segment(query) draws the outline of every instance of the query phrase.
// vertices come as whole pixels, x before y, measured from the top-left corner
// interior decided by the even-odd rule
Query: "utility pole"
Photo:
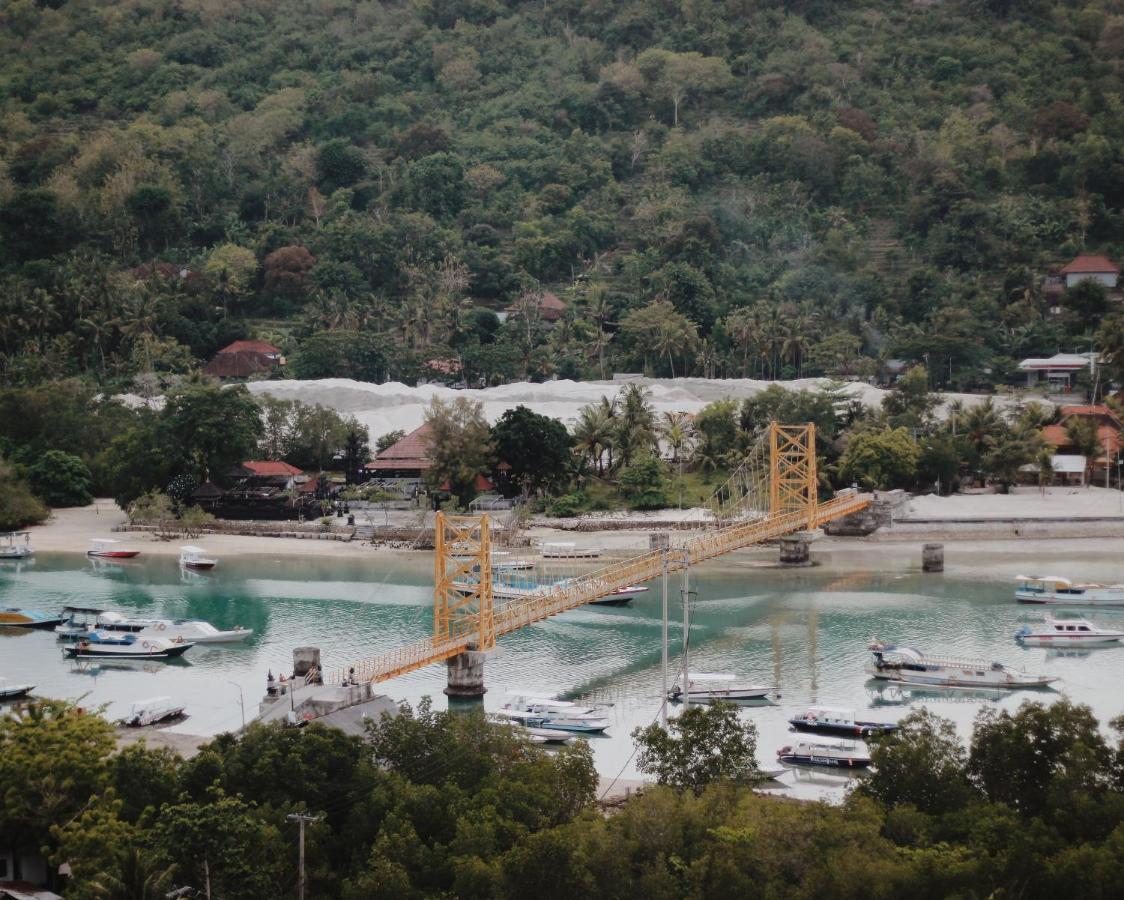
[[[662,659],[661,663],[662,681],[661,722],[663,729],[667,730],[668,682],[668,586],[669,562],[668,551],[665,549],[662,560]]]
[[[301,813],[296,813],[285,816],[289,820],[299,822],[299,869],[298,892],[298,900],[304,900],[305,896],[305,823],[318,821],[320,817]]]
[[[684,560],[682,591],[683,619],[683,651],[682,655],[683,673],[683,692],[682,696],[684,711],[690,707],[689,693],[690,685],[689,660],[689,550],[683,548]]]

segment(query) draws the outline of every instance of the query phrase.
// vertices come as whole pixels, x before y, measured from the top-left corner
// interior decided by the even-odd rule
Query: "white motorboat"
[[[1084,618],[1056,618],[1048,615],[1042,623],[1025,624],[1016,631],[1016,640],[1027,646],[1066,647],[1077,647],[1113,644],[1124,640],[1124,631],[1105,629]]]
[[[73,640],[97,629],[99,622],[99,617],[106,611],[101,608],[70,606],[65,606],[62,611],[66,617],[64,621],[53,629],[61,640]]]
[[[833,768],[868,768],[872,760],[864,745],[849,741],[805,740],[781,748],[777,755],[781,762],[800,765],[809,765]]]
[[[609,725],[608,719],[590,716],[571,715],[555,710],[545,709],[519,710],[506,708],[497,711],[496,715],[516,721],[527,727],[542,728],[550,730],[578,733],[596,734],[606,731]]]
[[[865,669],[872,677],[900,684],[984,688],[996,688],[1008,690],[1045,687],[1059,679],[1055,677],[1025,673],[999,662],[968,658],[930,656],[915,647],[888,645],[873,639],[869,646],[873,658]]]
[[[544,542],[541,546],[541,554],[544,559],[592,559],[600,556],[600,549],[592,547],[580,547],[572,542]]]
[[[84,659],[107,658],[122,659],[165,660],[181,656],[195,644],[191,642],[174,642],[159,638],[143,639],[134,634],[115,634],[102,631],[93,631],[82,637],[75,643],[64,648],[64,653],[68,658]]]
[[[214,568],[217,563],[217,559],[206,556],[204,549],[194,546],[186,545],[181,547],[180,563],[181,567],[192,570],[199,571],[208,571]]]
[[[111,611],[97,615],[96,630],[117,634],[131,634],[143,639],[160,639],[175,642],[187,641],[194,643],[229,643],[242,641],[253,634],[253,630],[241,626],[228,630],[220,630],[207,621],[188,619],[160,619],[128,618]]]
[[[26,559],[34,555],[34,550],[30,544],[30,533],[26,531],[0,533],[0,561],[17,560]],[[17,539],[23,538],[22,543]]]
[[[35,688],[35,684],[17,684],[8,682],[7,679],[0,677],[0,701],[19,699],[26,696]]]
[[[98,559],[109,559],[116,560],[136,558],[141,551],[122,546],[120,540],[112,539],[95,538],[90,541],[91,546],[86,552],[87,557]]]
[[[493,600],[509,601],[548,596],[556,590],[568,584],[573,579],[560,579],[555,581],[542,583],[529,579],[506,579],[502,576],[493,582]],[[633,597],[646,593],[649,589],[641,584],[615,589],[592,601],[588,605],[604,605],[617,606],[627,604]],[[469,581],[456,581],[453,586],[462,593],[468,593],[476,590],[476,583]]]
[[[523,730],[533,743],[550,744],[568,744],[575,740],[574,734],[570,732],[555,729],[524,726]]]
[[[842,736],[855,736],[863,738],[887,733],[896,730],[898,725],[891,723],[856,720],[854,710],[846,708],[839,708],[820,706],[811,706],[803,712],[789,719],[789,723],[798,731]]]
[[[765,698],[772,691],[769,686],[751,685],[737,682],[737,676],[732,674],[702,673],[691,672],[689,677],[687,694],[689,702],[732,702]],[[679,678],[668,694],[669,699],[675,702],[683,701],[683,689]]]
[[[172,697],[160,696],[134,702],[131,707],[130,712],[121,722],[125,725],[131,727],[144,727],[184,715],[184,706],[173,701]]]
[[[1094,606],[1124,606],[1124,584],[1107,585],[1092,583],[1076,584],[1066,578],[1059,576],[1017,576],[1018,586],[1015,592],[1016,599],[1021,603],[1051,605]]]

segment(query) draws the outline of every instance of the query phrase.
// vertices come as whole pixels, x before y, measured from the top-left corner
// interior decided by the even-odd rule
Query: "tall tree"
[[[510,477],[515,486],[527,492],[539,491],[561,484],[568,478],[570,470],[572,440],[564,425],[557,420],[533,412],[525,406],[520,405],[506,411],[492,428],[491,433],[497,459],[510,465]]]
[[[477,492],[475,485],[477,476],[490,470],[496,458],[491,431],[483,412],[483,404],[459,396],[449,405],[434,397],[425,413],[425,422],[429,427],[428,447],[432,465],[426,472],[426,480],[431,489],[438,490],[447,484],[461,508],[466,508]]]

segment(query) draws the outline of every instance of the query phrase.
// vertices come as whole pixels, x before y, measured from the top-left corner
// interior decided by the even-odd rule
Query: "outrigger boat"
[[[13,627],[37,629],[52,629],[64,621],[64,617],[38,610],[22,608],[1,608],[0,613],[0,627]]]
[[[1076,584],[1066,578],[1058,576],[1018,576],[1017,580],[1019,584],[1015,592],[1016,599],[1022,603],[1048,605],[1097,606],[1124,606],[1124,584],[1105,585],[1092,583]]]
[[[0,561],[19,560],[26,559],[34,555],[34,550],[30,545],[30,532],[24,531],[0,533]],[[24,538],[22,543],[16,540],[21,536]]]
[[[778,760],[784,763],[839,768],[861,769],[869,767],[871,759],[865,748],[857,743],[844,741],[833,742],[821,741],[802,741],[795,744],[783,747],[777,752]]]
[[[856,720],[854,711],[850,709],[819,706],[812,706],[802,713],[789,719],[789,723],[798,731],[841,736],[856,736],[862,738],[880,735],[896,730],[898,725],[891,723],[864,721]]]
[[[1016,631],[1015,639],[1026,646],[1042,646],[1054,648],[1098,646],[1117,643],[1124,639],[1124,631],[1105,629],[1084,618],[1055,618],[1047,615],[1042,623],[1033,625],[1023,625]]]
[[[120,546],[121,542],[115,539],[94,538],[90,541],[91,547],[86,551],[86,555],[91,558],[102,559],[112,559],[116,560],[136,558],[141,551]]]
[[[82,637],[74,644],[63,648],[66,657],[80,659],[107,658],[121,659],[166,660],[181,656],[194,646],[193,642],[175,642],[159,638],[142,639],[133,634],[115,634],[99,631],[93,631]]]
[[[737,676],[732,674],[700,673],[691,672],[689,676],[688,687],[688,698],[690,702],[733,702],[766,698],[772,689],[768,686],[737,684]],[[668,694],[669,701],[682,702],[684,693],[679,678]]]
[[[26,696],[35,688],[35,684],[11,684],[4,678],[0,678],[0,701],[12,700],[21,698]]]
[[[966,658],[929,656],[915,647],[888,645],[874,639],[869,645],[873,658],[865,669],[872,677],[900,684],[935,686],[994,688],[1009,690],[1045,687],[1058,680],[1057,677],[1024,673],[1000,662]]]
[[[187,545],[181,547],[180,565],[184,568],[196,571],[208,571],[214,568],[217,563],[216,559],[205,556],[205,551],[201,548]]]

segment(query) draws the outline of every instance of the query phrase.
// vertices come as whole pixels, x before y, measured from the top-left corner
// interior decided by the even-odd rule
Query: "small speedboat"
[[[64,617],[38,610],[22,608],[0,608],[0,627],[14,627],[38,629],[53,629],[64,621]]]
[[[214,568],[218,559],[207,557],[204,550],[198,547],[188,545],[181,547],[180,563],[181,567],[196,571],[208,571]]]
[[[850,709],[819,706],[812,706],[802,713],[789,719],[789,723],[799,731],[841,736],[856,736],[862,738],[884,734],[896,730],[898,725],[891,723],[864,721],[856,720],[854,711]]]
[[[645,586],[637,585],[633,585],[616,589],[605,595],[597,599],[590,601],[590,605],[620,606],[628,604],[635,597],[648,592],[649,588]]]
[[[871,760],[865,747],[854,742],[830,742],[822,741],[803,741],[783,747],[778,752],[778,761],[791,764],[819,766],[833,768],[847,768],[856,769],[869,767]]]
[[[1020,602],[1029,604],[1085,606],[1124,606],[1124,584],[1105,585],[1092,583],[1076,584],[1066,578],[1058,576],[1018,576],[1015,597]]]
[[[1022,672],[1000,662],[967,658],[931,656],[914,647],[887,645],[873,638],[868,648],[872,651],[872,660],[866,667],[866,671],[874,678],[901,684],[947,687],[996,688],[1007,690],[1045,687],[1058,680],[1056,677]]]
[[[687,695],[688,702],[732,702],[765,698],[772,690],[768,686],[741,684],[737,683],[737,676],[732,674],[702,673],[691,672],[689,677]],[[682,686],[678,681],[668,693],[668,698],[674,702],[681,702],[685,698]]]
[[[184,716],[184,706],[173,701],[172,697],[160,696],[134,702],[131,707],[129,714],[122,719],[122,724],[131,727],[145,727],[167,720]]]
[[[524,731],[533,743],[548,744],[568,744],[575,740],[574,734],[563,730],[525,726]]]
[[[574,715],[544,709],[524,711],[525,710],[501,709],[496,715],[516,721],[529,728],[536,728],[580,734],[602,734],[610,725],[607,719],[592,716]]]
[[[116,560],[136,558],[141,551],[120,546],[121,542],[115,539],[94,538],[90,540],[91,546],[86,552],[87,557],[98,559],[111,559]]]
[[[35,688],[35,684],[18,684],[10,683],[4,678],[0,678],[0,701],[12,700],[21,698],[26,696]]]
[[[26,559],[34,555],[34,550],[30,545],[30,533],[26,531],[0,533],[0,561],[19,560]],[[22,543],[17,539],[23,538]]]
[[[64,648],[64,653],[67,657],[81,659],[108,658],[121,659],[166,660],[181,656],[194,646],[193,642],[175,642],[159,638],[142,639],[133,634],[117,634],[101,631],[92,631],[83,636],[75,643]]]
[[[1042,623],[1032,625],[1024,624],[1016,632],[1015,639],[1026,646],[1075,647],[1103,645],[1118,643],[1124,638],[1124,631],[1105,629],[1084,618],[1055,618],[1047,615]]]
[[[227,630],[220,630],[207,621],[188,619],[163,619],[127,618],[115,612],[109,611],[98,614],[94,630],[115,634],[131,634],[143,639],[161,639],[174,642],[209,643],[229,643],[242,641],[253,634],[253,630],[240,626]]]

